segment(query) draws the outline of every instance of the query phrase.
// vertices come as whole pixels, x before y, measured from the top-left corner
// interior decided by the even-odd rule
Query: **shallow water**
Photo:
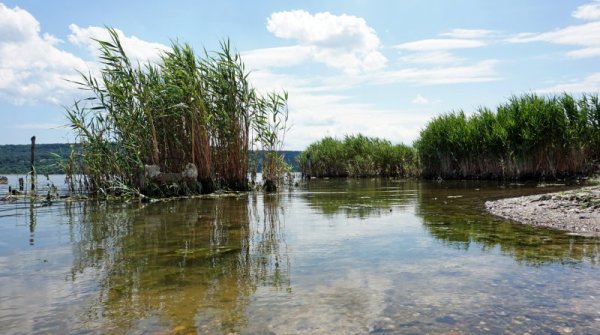
[[[485,214],[483,203],[487,199],[553,191],[567,188],[470,182],[427,182],[371,180],[316,180],[277,195],[252,194],[226,198],[182,200],[154,204],[56,203],[46,208],[27,204],[0,204],[0,334],[125,334],[220,334],[236,333],[249,334],[338,333],[349,334],[498,333],[591,334],[600,329],[600,303],[597,288],[600,281],[600,239],[574,236],[557,231],[514,224]]]

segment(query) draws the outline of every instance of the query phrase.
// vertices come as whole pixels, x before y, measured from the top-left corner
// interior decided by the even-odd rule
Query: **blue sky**
[[[156,59],[174,38],[191,44],[198,51],[216,49],[220,40],[229,37],[252,73],[250,78],[257,89],[264,92],[283,89],[288,90],[291,128],[286,137],[286,149],[300,149],[326,135],[339,136],[358,133],[410,144],[431,117],[456,109],[471,113],[479,106],[495,107],[514,94],[537,92],[542,94],[600,92],[600,1],[358,1],[111,1],[93,2],[69,1],[0,1],[0,144],[28,143],[31,136],[36,134],[38,143],[72,142],[76,139],[65,125],[64,108],[83,95],[64,79],[77,78],[76,70],[93,71],[98,67],[92,37],[103,38],[105,25],[119,29],[128,54],[142,61]]]

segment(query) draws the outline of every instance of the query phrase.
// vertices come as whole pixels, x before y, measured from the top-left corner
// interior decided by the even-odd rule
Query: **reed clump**
[[[418,162],[417,155],[414,149],[402,144],[392,145],[390,141],[372,137],[367,137],[359,134],[345,136],[343,140],[327,137],[310,145],[298,157],[299,165],[303,175],[307,177],[373,177],[377,176],[386,177],[409,177],[416,176],[418,172]]]
[[[89,98],[75,103],[67,112],[71,128],[75,130],[82,149],[80,172],[84,177],[88,191],[104,194],[121,193],[127,191],[163,196],[197,193],[209,193],[219,188],[237,190],[249,189],[248,175],[250,168],[249,151],[255,149],[271,153],[281,147],[287,124],[287,94],[272,93],[265,96],[258,94],[248,80],[248,74],[238,53],[233,51],[228,41],[222,42],[218,52],[204,52],[201,58],[197,56],[191,46],[174,41],[170,50],[162,54],[159,63],[135,64],[126,54],[115,30],[108,28],[111,40],[98,42],[102,67],[99,77],[84,73],[78,85],[91,93]],[[265,175],[268,180],[278,180],[277,169],[272,169]],[[150,169],[157,178],[153,180],[147,177]]]
[[[533,93],[520,96],[513,96],[508,102],[498,106],[496,113],[485,107],[480,108],[473,115],[467,116],[462,110],[436,117],[421,131],[420,137],[415,143],[421,165],[423,178],[467,179],[471,178],[494,179],[551,179],[589,175],[593,172],[600,153],[600,104],[597,95],[585,94],[578,98],[568,94],[553,96],[540,96]]]

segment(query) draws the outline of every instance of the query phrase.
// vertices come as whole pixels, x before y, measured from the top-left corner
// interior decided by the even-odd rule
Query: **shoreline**
[[[520,223],[557,229],[579,235],[594,236],[600,236],[600,186],[590,186],[574,190],[502,199],[485,202],[485,208],[491,214]]]

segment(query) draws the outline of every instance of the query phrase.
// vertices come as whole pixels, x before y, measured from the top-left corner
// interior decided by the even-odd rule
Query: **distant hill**
[[[69,144],[36,144],[35,161],[36,170],[38,174],[62,174],[63,170],[58,163],[62,157],[63,161],[69,157],[71,149]],[[30,145],[0,145],[0,174],[27,174],[30,170],[31,149]],[[286,162],[291,165],[294,171],[300,171],[296,159],[300,152],[298,151],[281,151],[284,155]],[[262,168],[262,161],[259,157],[259,172]]]
[[[0,174],[25,174],[30,171],[31,149],[31,145],[0,145]],[[37,174],[59,174],[64,173],[58,163],[59,159],[54,154],[64,158],[68,158],[70,153],[70,144],[37,144],[35,154],[35,165]]]

